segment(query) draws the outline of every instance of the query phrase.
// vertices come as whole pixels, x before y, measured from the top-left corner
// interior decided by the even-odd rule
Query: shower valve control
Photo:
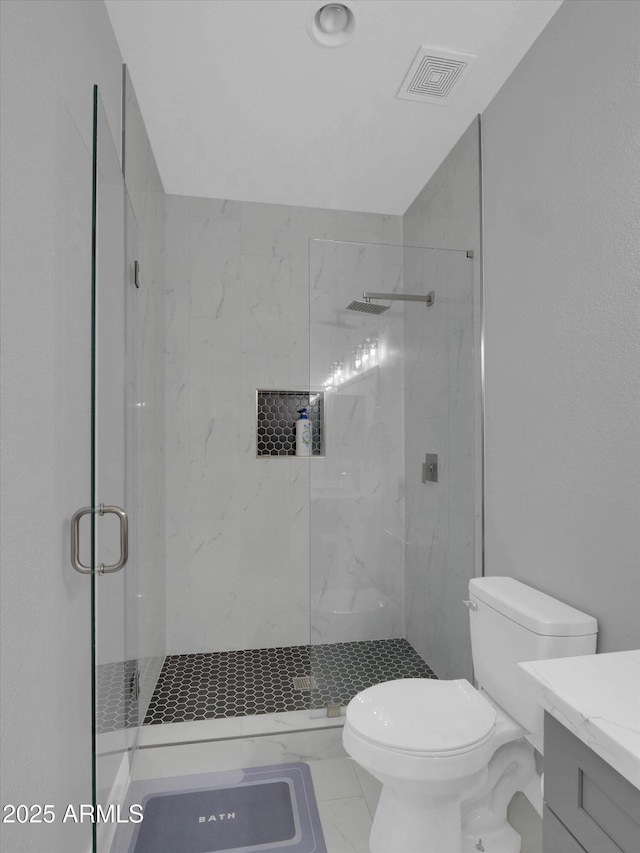
[[[438,482],[438,458],[437,454],[425,454],[425,461],[422,467],[422,483],[433,482]]]

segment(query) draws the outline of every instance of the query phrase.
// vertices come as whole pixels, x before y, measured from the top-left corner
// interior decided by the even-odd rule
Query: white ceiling
[[[560,5],[562,0],[344,0],[356,14],[356,30],[349,43],[333,49],[316,45],[307,34],[307,18],[324,4],[321,0],[105,0],[124,59],[128,65],[167,193],[394,214],[403,214],[477,113],[483,111]],[[396,99],[396,93],[420,45],[478,55],[478,59],[444,105]]]

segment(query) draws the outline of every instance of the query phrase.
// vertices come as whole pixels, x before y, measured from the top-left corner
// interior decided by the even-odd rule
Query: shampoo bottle
[[[307,415],[307,408],[297,410],[301,413],[300,418],[296,423],[296,456],[312,456],[312,427]]]

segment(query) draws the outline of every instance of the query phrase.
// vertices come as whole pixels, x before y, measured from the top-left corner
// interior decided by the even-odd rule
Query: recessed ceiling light
[[[352,11],[347,5],[336,3],[328,3],[321,6],[309,16],[308,31],[310,36],[317,44],[327,47],[334,47],[342,45],[352,36],[355,26],[355,19]]]
[[[316,20],[319,30],[324,33],[332,35],[338,32],[342,32],[346,27],[349,19],[349,11],[344,5],[338,4],[329,4],[322,7],[316,14]]]

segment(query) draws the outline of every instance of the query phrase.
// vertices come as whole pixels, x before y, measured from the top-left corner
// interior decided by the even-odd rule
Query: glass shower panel
[[[406,282],[422,279],[425,288],[435,292],[433,307],[422,313],[406,308],[404,330],[405,378],[405,624],[407,640],[441,678],[472,677],[468,612],[461,602],[468,597],[468,582],[475,574],[475,531],[476,515],[474,426],[479,405],[479,359],[474,346],[473,300],[474,262],[465,251],[422,249],[417,257],[407,255]],[[427,453],[438,454],[438,482],[422,482],[422,467]]]
[[[425,610],[426,582],[437,588],[439,582],[428,578],[430,571],[446,579],[461,550],[448,542],[448,522],[451,511],[449,481],[452,453],[456,454],[456,490],[466,489],[460,508],[470,525],[471,551],[473,540],[472,265],[464,252],[313,239],[310,243],[310,387],[325,389],[325,455],[310,460],[310,605],[312,707],[343,706],[363,687],[392,678],[432,675],[421,619]],[[438,454],[439,482],[422,483],[425,454]],[[415,301],[365,297],[364,292],[416,297]],[[473,552],[463,570],[467,579],[473,575]],[[425,297],[434,292],[433,306]]]
[[[316,707],[345,705],[355,692],[366,663],[359,657],[365,641],[398,640],[404,638],[403,511],[403,311],[395,308],[376,315],[346,308],[354,300],[363,302],[363,291],[403,293],[403,248],[395,246],[315,240],[310,242],[310,387],[325,388],[325,457],[310,460],[310,591],[311,671],[316,684],[311,696]]]
[[[122,522],[115,513],[102,514],[101,506],[120,508],[130,514],[134,504],[132,407],[135,390],[135,368],[133,350],[133,266],[137,245],[137,226],[125,188],[118,155],[98,91],[95,95],[94,152],[96,170],[94,188],[94,291],[92,315],[93,368],[92,377],[93,439],[92,462],[92,531],[93,537],[92,610],[94,711],[94,800],[104,807],[122,801],[129,778],[129,768],[137,730],[137,698],[138,694],[135,543],[128,537],[129,558],[122,569],[108,571],[122,560],[124,547]],[[98,853],[107,853],[115,826],[106,822],[95,829],[94,848]],[[129,516],[129,531],[135,527]]]

